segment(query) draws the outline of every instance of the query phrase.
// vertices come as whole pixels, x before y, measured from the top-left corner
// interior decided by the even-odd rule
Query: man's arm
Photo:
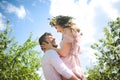
[[[48,50],[46,53],[48,54],[51,65],[55,68],[57,72],[67,79],[70,80],[78,80],[78,79],[70,69],[68,69],[68,68],[63,62],[55,50]]]

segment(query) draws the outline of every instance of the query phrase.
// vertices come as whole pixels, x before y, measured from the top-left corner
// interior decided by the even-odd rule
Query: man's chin
[[[57,45],[53,45],[53,47],[57,48],[59,46]]]

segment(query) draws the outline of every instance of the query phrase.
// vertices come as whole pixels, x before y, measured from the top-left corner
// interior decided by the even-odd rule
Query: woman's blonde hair
[[[68,28],[69,27],[78,31],[79,33],[80,31],[80,30],[73,21],[74,18],[70,16],[67,16],[59,15],[55,17],[54,16],[51,20],[50,18],[50,23],[48,23],[52,26],[60,25],[60,26],[64,28]]]

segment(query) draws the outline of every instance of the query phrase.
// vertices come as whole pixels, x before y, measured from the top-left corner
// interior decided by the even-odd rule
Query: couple
[[[60,48],[57,48],[57,43],[56,45],[55,38],[51,35],[53,34],[48,33],[44,33],[39,39],[39,43],[41,47],[41,48],[44,52],[45,53],[42,59],[42,67],[44,75],[46,79],[47,80],[84,80],[84,75],[81,69],[80,61],[79,57],[80,51],[80,39],[79,39],[81,35],[80,30],[72,20],[73,18],[69,16],[65,16],[59,15],[60,16],[53,17],[50,21],[50,25],[55,27],[57,31],[58,32],[62,33],[62,40],[60,44]]]

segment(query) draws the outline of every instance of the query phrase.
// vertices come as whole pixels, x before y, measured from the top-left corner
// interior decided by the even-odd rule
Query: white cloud
[[[90,5],[87,4],[87,0],[81,0],[77,2],[74,2],[74,0],[51,0],[51,8],[50,13],[52,16],[61,15],[68,15],[72,16],[76,18],[76,22],[79,26],[80,24],[80,27],[83,33],[82,42],[81,41],[82,45],[83,46],[87,44],[92,43],[94,40],[94,35],[96,32],[95,27],[92,26],[95,14],[94,9],[88,6]]]
[[[95,13],[93,9],[94,8],[89,7],[87,4],[87,0],[81,0],[77,2],[74,2],[74,0],[51,0],[51,4],[50,13],[52,16],[61,15],[69,15],[75,17],[77,21],[76,21],[80,26],[84,36],[82,37],[86,40],[83,41],[83,43],[89,43],[93,41],[93,38],[91,38],[95,33],[95,28],[93,28],[93,24],[92,26],[93,22]],[[89,41],[85,41],[88,39],[89,37]]]
[[[4,15],[3,17],[2,13],[0,13],[0,30],[3,30],[5,28],[5,24],[3,23]]]
[[[17,15],[18,17],[18,18],[22,19],[26,16],[26,12],[24,6],[17,7],[5,1],[1,2],[3,3],[0,3],[1,8],[3,9],[8,13],[13,13]]]
[[[84,52],[91,61],[92,59],[92,62],[95,62],[96,60],[95,56],[91,55],[95,52],[91,50],[89,46],[91,45],[91,43],[95,42],[97,38],[97,37],[94,36],[97,35],[99,36],[101,32],[98,32],[97,29],[101,29],[102,28],[98,25],[102,25],[101,24],[101,22],[105,22],[104,18],[105,19],[108,20],[106,21],[113,20],[117,17],[120,16],[119,10],[120,10],[119,8],[115,8],[114,6],[116,6],[113,4],[120,2],[119,0],[91,0],[88,5],[87,1],[89,0],[76,0],[78,1],[74,0],[51,0],[50,13],[51,16],[62,15],[69,15],[75,17],[76,19],[77,24],[79,24],[81,29],[83,33],[82,42],[81,42],[83,47],[83,51],[86,51]],[[107,24],[102,23],[105,27],[106,25]],[[100,23],[100,24],[95,25],[96,23]],[[96,10],[100,8],[102,10]],[[103,13],[106,16],[102,16]],[[99,14],[100,16],[97,15]],[[86,46],[87,44],[87,48]]]
[[[27,14],[26,19],[27,19],[32,23],[34,23],[34,21],[31,14],[29,10],[26,9]]]
[[[118,0],[104,0],[106,1],[98,0],[92,0],[91,3],[91,5],[94,5],[93,8],[100,6],[110,19],[114,20],[115,18],[116,20],[116,17],[120,16],[119,10],[119,6],[118,8],[113,7],[115,6],[115,3],[120,3],[120,1]]]

